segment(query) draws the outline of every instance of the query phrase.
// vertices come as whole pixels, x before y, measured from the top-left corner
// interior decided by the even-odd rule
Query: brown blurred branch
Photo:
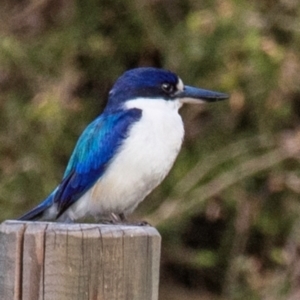
[[[293,133],[288,132],[280,136],[277,148],[271,150],[266,153],[254,158],[248,159],[242,162],[229,171],[222,173],[207,183],[193,190],[189,196],[187,201],[183,201],[183,199],[171,199],[165,202],[151,215],[147,217],[150,223],[156,225],[180,214],[188,214],[195,213],[197,211],[199,204],[209,199],[218,195],[234,184],[254,175],[262,171],[265,171],[289,158],[294,158],[299,160],[300,150],[300,136],[299,132]],[[196,173],[194,169],[192,173]]]

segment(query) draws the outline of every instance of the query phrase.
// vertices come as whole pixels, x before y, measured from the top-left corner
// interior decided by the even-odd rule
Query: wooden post
[[[75,300],[158,300],[158,294],[160,250],[161,237],[154,227],[146,226],[128,226],[93,224],[65,224],[61,223],[6,221],[0,225],[0,300],[7,300]]]

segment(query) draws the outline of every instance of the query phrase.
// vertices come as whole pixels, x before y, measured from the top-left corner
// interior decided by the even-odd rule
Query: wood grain
[[[146,226],[128,226],[93,224],[69,224],[55,223],[6,221],[0,225],[0,300],[37,300],[41,299],[48,300],[58,299],[63,300],[69,299],[114,300],[158,300],[160,249],[161,237],[154,227]]]

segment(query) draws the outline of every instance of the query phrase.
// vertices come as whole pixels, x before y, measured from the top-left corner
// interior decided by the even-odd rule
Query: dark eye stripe
[[[163,83],[161,86],[162,90],[166,93],[168,94],[172,94],[176,89],[175,86],[169,83]]]

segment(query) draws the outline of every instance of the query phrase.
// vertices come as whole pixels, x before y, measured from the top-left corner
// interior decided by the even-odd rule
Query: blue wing
[[[76,145],[68,164],[61,183],[47,199],[31,211],[19,218],[23,220],[33,219],[42,214],[44,210],[50,207],[53,203],[57,203],[58,207],[58,213],[57,218],[71,205],[79,199],[103,174],[109,164],[110,160],[118,150],[123,141],[127,137],[130,126],[141,118],[142,111],[138,109],[132,109],[128,110],[123,110],[108,114],[102,114],[89,125],[84,131],[80,137]]]

